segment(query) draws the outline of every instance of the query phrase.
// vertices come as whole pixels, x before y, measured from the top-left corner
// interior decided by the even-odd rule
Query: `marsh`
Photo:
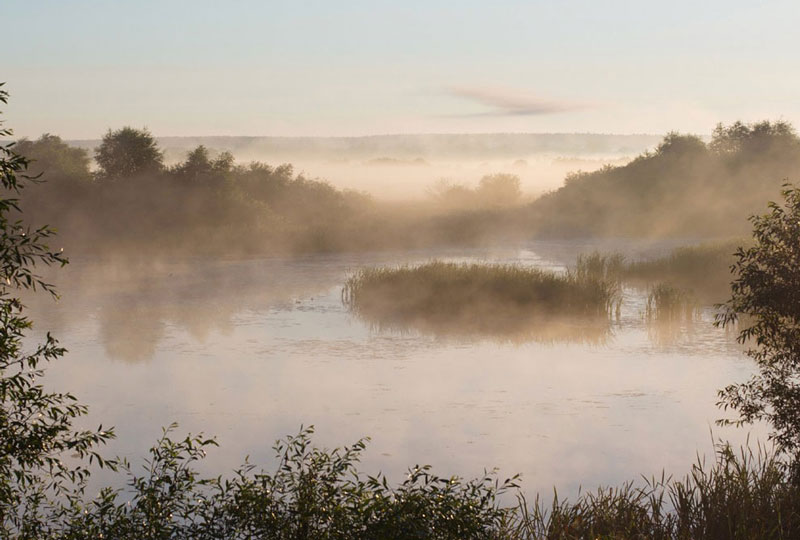
[[[422,456],[442,473],[464,475],[495,466],[508,473],[522,473],[526,491],[546,493],[556,486],[566,495],[577,493],[578,486],[613,484],[645,474],[683,472],[699,451],[712,451],[712,436],[743,442],[748,431],[711,427],[720,414],[714,405],[716,390],[728,381],[746,379],[753,369],[729,334],[713,327],[711,307],[665,331],[646,318],[648,289],[623,285],[619,317],[611,317],[601,339],[587,339],[593,330],[580,320],[511,340],[485,333],[452,333],[377,326],[353,313],[341,299],[345,280],[361,269],[423,264],[428,262],[500,264],[564,274],[580,254],[597,250],[623,253],[632,260],[669,254],[674,242],[645,243],[550,241],[490,249],[451,249],[226,260],[167,260],[145,268],[80,258],[53,275],[63,297],[54,305],[47,299],[30,302],[39,331],[52,330],[70,351],[69,360],[51,367],[49,384],[69,387],[92,404],[88,425],[101,421],[123,427],[109,451],[131,457],[142,455],[162,426],[177,420],[182,430],[215,434],[221,444],[203,465],[210,471],[231,470],[247,454],[256,462],[270,463],[272,441],[305,425],[316,425],[318,445],[333,447],[371,436],[363,468],[397,477]]]

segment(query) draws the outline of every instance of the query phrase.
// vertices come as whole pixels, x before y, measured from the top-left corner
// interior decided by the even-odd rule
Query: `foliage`
[[[274,472],[260,471],[247,462],[229,478],[200,478],[193,467],[213,441],[199,436],[172,441],[169,429],[152,451],[142,475],[137,475],[128,464],[123,465],[129,478],[126,490],[104,490],[100,497],[73,513],[64,537],[72,539],[105,538],[125,539],[154,538],[237,539],[332,539],[369,538],[436,539],[491,538],[504,522],[509,510],[500,506],[497,497],[516,487],[514,478],[499,482],[492,473],[472,481],[434,476],[428,467],[414,467],[397,487],[390,487],[385,476],[366,476],[358,471],[357,464],[366,444],[365,439],[347,447],[324,451],[311,444],[313,429],[309,428],[278,442],[275,447],[277,462]]]
[[[57,135],[43,134],[37,140],[22,139],[15,143],[14,152],[29,159],[28,174],[35,176],[47,172],[47,184],[53,187],[54,183],[58,188],[60,183],[65,182],[73,185],[89,181],[90,177],[89,159],[88,152],[84,149],[70,146]]]
[[[641,485],[629,483],[617,488],[604,488],[582,494],[573,502],[559,499],[557,494],[549,507],[538,500],[529,508],[523,499],[505,538],[563,540],[596,538],[701,540],[732,539],[788,539],[800,536],[800,486],[785,462],[761,446],[756,451],[744,449],[737,453],[728,444],[719,444],[715,462],[708,467],[700,458],[686,478],[674,480],[663,475],[647,480]]]
[[[713,132],[712,139],[708,146],[711,151],[717,154],[730,156],[739,155],[750,157],[766,152],[782,151],[786,148],[796,149],[798,142],[797,134],[792,125],[784,121],[771,122],[764,121],[748,125],[738,121],[728,126],[719,123]]]
[[[519,203],[522,196],[519,177],[516,175],[499,173],[499,174],[486,175],[481,178],[476,188],[470,188],[464,185],[441,179],[435,183],[428,193],[435,203],[441,207],[451,209],[479,209],[511,207]]]
[[[598,252],[594,252],[589,254],[582,254],[577,257],[576,265],[573,271],[575,276],[579,279],[585,280],[594,279],[614,283],[618,282],[623,274],[625,258],[620,254],[616,253],[605,255]]]
[[[622,167],[606,167],[594,172],[569,175],[563,187],[534,201],[528,209],[529,226],[541,236],[595,237],[608,236],[643,237],[691,237],[720,238],[747,234],[746,216],[758,211],[758,201],[767,200],[779,186],[781,179],[800,173],[800,141],[790,124],[783,122],[762,122],[747,125],[738,122],[729,126],[718,125],[708,145],[697,136],[671,133],[652,151],[643,154]]]
[[[650,288],[648,294],[645,309],[645,316],[649,321],[656,322],[678,322],[682,320],[691,321],[696,317],[698,308],[696,303],[692,297],[684,291],[664,283],[659,283]]]
[[[623,275],[625,280],[634,284],[652,285],[662,283],[683,291],[700,301],[712,304],[722,301],[729,293],[729,283],[732,277],[730,268],[734,261],[734,253],[737,247],[747,243],[743,240],[737,240],[678,247],[665,256],[649,260],[629,262],[624,268]]]
[[[124,128],[108,133],[96,153],[101,168],[94,179],[88,168],[84,150],[70,148],[57,137],[47,135],[35,141],[21,141],[20,148],[39,170],[47,168],[49,181],[24,196],[26,212],[35,217],[57,224],[63,239],[79,252],[97,251],[147,254],[202,252],[279,252],[332,250],[349,243],[356,249],[373,247],[377,244],[365,234],[378,228],[360,228],[357,222],[364,213],[372,212],[372,202],[361,194],[338,191],[326,183],[295,174],[290,164],[273,167],[258,162],[238,166],[229,152],[214,155],[202,145],[188,153],[185,161],[165,170],[161,163],[161,152],[149,132]]]
[[[736,452],[727,444],[719,443],[714,462],[708,466],[700,457],[687,476],[677,480],[664,476],[579,494],[574,501],[559,498],[557,491],[549,503],[536,496],[531,505],[517,488],[517,477],[500,482],[493,473],[471,481],[434,476],[428,467],[413,466],[400,484],[391,488],[385,476],[365,476],[357,467],[366,439],[344,448],[320,450],[311,443],[312,428],[276,443],[277,464],[272,472],[258,471],[248,462],[228,478],[200,478],[193,467],[213,442],[201,436],[172,441],[169,430],[153,449],[143,475],[136,475],[127,464],[128,486],[127,490],[106,490],[87,506],[76,506],[62,530],[64,539],[112,538],[283,539],[319,538],[324,539],[551,539],[616,538],[716,540],[720,538],[763,539],[795,538],[800,532],[800,485],[785,461],[762,446]],[[510,506],[515,495],[519,504]]]
[[[745,383],[730,385],[720,392],[720,406],[738,411],[739,417],[734,423],[751,422],[761,420],[767,421],[774,431],[773,435],[781,448],[793,453],[800,451],[800,190],[786,183],[782,193],[783,205],[771,202],[767,214],[752,217],[754,243],[751,247],[738,249],[732,270],[736,278],[731,284],[731,294],[716,322],[724,327],[738,321],[743,323],[738,338],[741,343],[749,343],[754,346],[747,352],[758,364],[758,373]]]
[[[37,263],[62,265],[67,262],[60,252],[53,252],[46,243],[53,233],[48,227],[31,228],[11,215],[20,211],[17,196],[30,178],[24,174],[29,161],[14,152],[13,143],[0,144],[0,181],[2,188],[0,199],[0,335],[0,532],[4,538],[16,533],[23,538],[42,538],[52,522],[46,518],[62,514],[76,495],[75,486],[81,486],[89,474],[88,465],[95,461],[102,466],[105,462],[95,449],[114,435],[100,426],[96,431],[77,431],[71,423],[88,412],[71,394],[47,391],[40,382],[45,364],[62,356],[65,350],[48,334],[45,341],[30,351],[25,350],[23,338],[33,323],[23,315],[24,306],[16,295],[20,289],[41,289],[55,295],[53,288],[33,270]],[[0,87],[0,103],[7,103],[7,93]],[[0,128],[0,137],[11,136],[11,130]],[[73,465],[67,455],[77,456],[78,460]]]
[[[155,139],[146,128],[141,130],[130,127],[124,127],[115,131],[110,130],[104,135],[101,143],[95,153],[95,159],[99,167],[98,176],[101,180],[114,181],[156,173],[163,169],[163,154],[159,149]]]
[[[476,194],[486,205],[497,207],[510,206],[518,203],[522,195],[520,187],[520,180],[517,175],[507,174],[495,174],[482,177],[476,190]]]
[[[57,137],[47,135],[36,141],[21,141],[20,151],[48,170],[51,181],[24,196],[29,215],[58,227],[62,237],[74,252],[158,254],[231,254],[354,251],[451,245],[481,245],[502,240],[528,239],[531,234],[546,236],[676,236],[729,237],[746,231],[746,216],[755,210],[754,201],[766,199],[776,186],[774,179],[789,176],[800,170],[800,142],[789,124],[763,122],[719,127],[708,145],[696,136],[669,133],[658,146],[622,167],[607,166],[595,172],[568,175],[564,187],[523,207],[517,176],[505,174],[485,175],[474,188],[442,180],[430,192],[434,204],[412,207],[376,202],[362,194],[338,190],[325,182],[295,173],[290,165],[269,166],[263,163],[237,164],[230,153],[217,154],[202,146],[191,151],[182,162],[166,168],[155,140],[146,130],[126,128],[107,132],[96,154],[100,170],[92,176],[81,150],[67,148]]]

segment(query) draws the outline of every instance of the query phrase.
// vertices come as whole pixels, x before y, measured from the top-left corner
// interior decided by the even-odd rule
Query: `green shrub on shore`
[[[157,539],[301,539],[342,540],[358,538],[393,539],[490,539],[503,529],[510,509],[501,506],[498,498],[517,487],[516,477],[500,482],[492,472],[473,480],[437,476],[426,466],[414,466],[399,485],[391,486],[384,475],[367,476],[356,468],[367,439],[343,448],[323,450],[312,445],[310,428],[276,443],[277,464],[274,471],[259,470],[247,462],[229,477],[201,478],[194,467],[214,441],[198,436],[176,441],[170,438],[172,426],[152,450],[142,474],[125,462],[122,467],[127,477],[127,488],[103,490],[97,499],[71,507],[54,538],[86,539],[111,538],[120,540]]]

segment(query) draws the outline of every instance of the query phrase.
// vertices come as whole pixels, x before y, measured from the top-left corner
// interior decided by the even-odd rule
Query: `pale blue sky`
[[[709,132],[717,121],[785,119],[800,125],[800,1],[529,1],[283,1],[154,1],[0,0],[0,20],[5,44],[0,73],[13,97],[5,116],[18,135],[36,136],[46,130],[70,138],[98,138],[108,127],[147,126],[157,135],[346,135],[422,132],[664,132],[670,130]]]

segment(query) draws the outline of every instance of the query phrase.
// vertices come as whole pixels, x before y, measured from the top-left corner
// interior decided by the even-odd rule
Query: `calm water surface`
[[[713,314],[706,309],[698,321],[664,327],[649,325],[643,317],[645,293],[626,288],[621,316],[605,340],[585,340],[579,332],[547,332],[514,342],[484,336],[465,339],[378,329],[352,316],[341,303],[341,286],[348,273],[362,266],[422,262],[433,259],[517,263],[563,271],[576,255],[599,247],[576,243],[534,243],[515,248],[225,261],[199,260],[140,268],[96,261],[77,261],[52,276],[63,297],[55,304],[41,297],[28,300],[38,331],[51,330],[71,352],[48,371],[48,384],[71,391],[92,408],[87,425],[115,425],[118,437],[107,452],[132,458],[143,455],[165,425],[178,421],[181,433],[202,431],[216,435],[222,447],[211,452],[203,469],[216,473],[231,469],[249,455],[252,461],[273,465],[273,440],[297,432],[301,425],[316,426],[315,443],[329,447],[352,443],[362,436],[371,436],[362,469],[398,478],[411,464],[430,463],[438,473],[472,477],[497,466],[503,475],[522,473],[525,490],[574,494],[579,485],[617,484],[646,474],[685,474],[698,455],[712,453],[712,436],[743,442],[748,431],[714,427],[713,423],[722,413],[715,408],[716,390],[729,382],[745,380],[754,368],[728,334],[711,326]],[[618,245],[598,246],[622,250],[635,257],[655,254],[669,247]],[[750,438],[763,438],[762,430],[755,429]]]

